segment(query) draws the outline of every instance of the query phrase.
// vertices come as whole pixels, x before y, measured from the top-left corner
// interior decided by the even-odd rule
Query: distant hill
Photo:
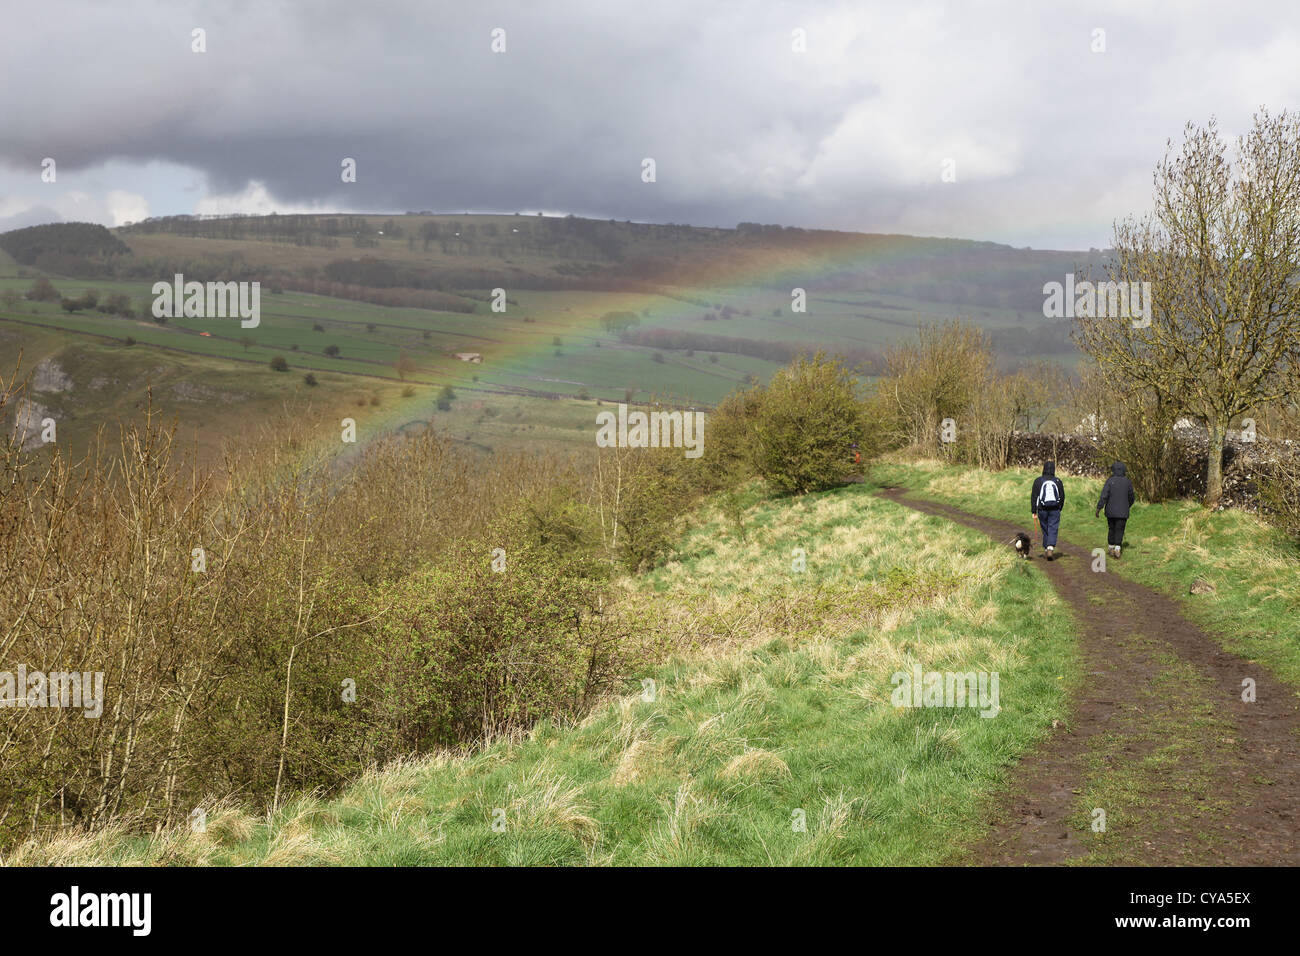
[[[0,235],[0,250],[16,261],[8,271],[0,264],[0,365],[56,359],[77,384],[57,401],[79,417],[66,433],[72,440],[140,401],[150,383],[213,448],[220,437],[260,418],[286,394],[358,407],[378,395],[395,428],[424,423],[432,413],[463,441],[485,446],[578,443],[596,402],[673,400],[710,407],[747,381],[765,381],[796,354],[821,351],[841,357],[867,377],[880,373],[887,349],[915,338],[918,324],[962,320],[986,330],[1004,368],[1046,359],[1069,367],[1079,360],[1067,323],[1043,318],[1043,283],[1099,266],[1102,253],[1026,250],[988,242],[793,229],[749,223],[728,229],[555,217],[416,213],[402,216],[334,215],[154,219],[111,230],[84,223],[25,228]],[[261,322],[247,330],[202,317],[151,318],[152,284],[178,273],[193,281],[261,281]],[[34,279],[17,275],[19,265],[51,277],[60,295],[126,296],[132,314],[64,310],[59,303],[23,299]],[[226,409],[189,399],[194,381],[226,381],[220,392],[244,396]],[[429,395],[448,384],[466,398],[449,413],[437,412]],[[138,355],[139,373],[122,375],[126,355]],[[482,364],[466,364],[455,357],[466,350],[482,354]],[[268,363],[283,359],[294,374],[274,373]],[[506,309],[493,309],[496,288],[505,289]]]
[[[50,272],[81,276],[112,275],[114,271],[111,259],[129,255],[130,248],[103,226],[90,223],[75,222],[32,226],[0,234],[0,247],[19,263]]]
[[[477,448],[575,448],[586,442],[597,403],[674,401],[709,408],[749,381],[766,381],[795,355],[821,351],[840,357],[866,378],[880,374],[889,348],[914,339],[919,324],[961,320],[985,329],[1004,368],[1045,360],[1069,367],[1079,360],[1067,323],[1043,318],[1043,284],[1100,263],[1100,254],[1025,250],[987,242],[792,229],[750,223],[727,229],[554,217],[420,213],[402,216],[281,216],[155,219],[112,230],[84,223],[23,228],[0,237],[0,368],[55,361],[73,383],[68,391],[42,395],[42,404],[66,418],[59,435],[81,450],[102,425],[135,414],[152,394],[212,456],[225,440],[271,418],[287,399],[378,415],[380,430],[436,427]],[[152,286],[178,273],[192,281],[261,281],[261,323],[253,329],[200,316],[152,319]],[[25,299],[37,272],[50,276],[60,296],[126,297],[128,314]],[[450,412],[437,408],[434,395],[449,384],[459,397]],[[505,289],[506,309],[493,309],[495,288]],[[460,361],[463,352],[482,354],[481,364]],[[291,374],[271,369],[277,359]]]
[[[1029,250],[980,241],[824,231],[747,223],[728,229],[559,217],[409,213],[403,216],[323,215],[212,217],[179,216],[145,220],[117,231],[132,248],[139,264],[155,272],[165,263],[217,270],[227,279],[232,269],[250,274],[272,270],[289,280],[311,278],[370,288],[454,291],[497,287],[537,290],[659,292],[674,287],[691,302],[690,288],[750,287],[775,290],[814,286],[818,295],[873,292],[970,309],[996,309],[1023,312],[1026,322],[1040,322],[1044,282],[1061,280],[1065,273],[1101,269],[1103,253]],[[696,304],[707,307],[711,297],[701,293]],[[878,301],[876,307],[907,311]]]

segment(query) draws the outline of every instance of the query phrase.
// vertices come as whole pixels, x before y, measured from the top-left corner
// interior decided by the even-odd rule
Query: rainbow
[[[779,244],[760,241],[723,245],[713,256],[688,264],[673,275],[674,283],[644,283],[638,291],[614,292],[585,291],[581,303],[563,304],[573,293],[505,289],[510,299],[520,298],[521,305],[508,304],[505,313],[475,313],[483,320],[483,342],[471,347],[483,356],[483,365],[452,366],[450,359],[417,376],[417,395],[389,401],[380,409],[368,410],[356,433],[358,446],[389,435],[437,425],[436,389],[451,384],[462,401],[476,395],[517,394],[523,397],[573,398],[579,382],[538,375],[558,336],[561,350],[613,338],[601,321],[610,312],[650,313],[643,327],[728,334],[726,321],[701,329],[700,314],[716,305],[754,312],[762,301],[764,313],[755,313],[740,336],[775,342],[800,341],[809,337],[802,332],[806,318],[791,310],[791,289],[804,288],[809,299],[835,297],[817,292],[844,274],[886,274],[900,266],[913,268],[947,248],[981,246],[996,249],[996,244],[895,235],[783,231]],[[599,382],[591,388],[609,400],[611,391],[639,385],[634,401],[651,401],[655,383]],[[869,340],[837,335],[845,346],[862,348]],[[899,325],[914,324],[921,316],[899,311]],[[943,277],[959,282],[968,276],[953,271]],[[785,314],[772,317],[774,307]]]

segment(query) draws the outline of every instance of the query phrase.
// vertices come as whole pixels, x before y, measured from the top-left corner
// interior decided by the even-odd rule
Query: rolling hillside
[[[411,427],[438,420],[460,439],[482,446],[586,441],[597,402],[668,402],[707,407],[749,379],[763,381],[798,353],[822,348],[843,355],[869,375],[879,367],[882,350],[913,335],[918,323],[961,318],[986,328],[1006,364],[1042,358],[1068,364],[1077,359],[1063,325],[1041,317],[1041,284],[1083,266],[1088,255],[1017,250],[989,243],[790,230],[746,224],[731,230],[536,217],[412,215],[151,220],[114,231],[37,227],[0,236],[8,262],[0,266],[0,364],[12,370],[21,351],[26,372],[47,359],[62,369],[70,387],[33,398],[67,420],[75,444],[115,414],[142,408],[148,385],[156,382],[155,402],[178,415],[206,450],[288,399],[332,407],[385,408],[379,428]],[[261,322],[247,330],[234,320],[176,317],[159,324],[151,315],[153,283],[179,272],[191,280],[260,281]],[[80,273],[50,272],[60,297],[126,295],[130,317],[88,308],[68,313],[58,301],[34,302],[21,297],[48,265]],[[461,399],[439,414],[436,397],[448,385]],[[492,308],[492,289],[504,288],[504,312]],[[268,364],[279,355],[289,372],[271,372]],[[806,296],[797,312],[791,289]]]

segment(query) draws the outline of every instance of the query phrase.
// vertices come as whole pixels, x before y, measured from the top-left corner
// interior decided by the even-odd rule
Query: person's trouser
[[[1125,518],[1108,517],[1108,545],[1115,547],[1121,546],[1123,542],[1125,527],[1127,519]]]
[[[1039,509],[1038,516],[1042,535],[1043,547],[1055,547],[1060,523],[1060,509],[1046,510]]]

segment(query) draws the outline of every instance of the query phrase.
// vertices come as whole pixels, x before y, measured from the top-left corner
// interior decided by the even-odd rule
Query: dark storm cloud
[[[278,203],[376,210],[563,210],[599,216],[728,225],[744,219],[826,227],[1063,242],[1106,234],[1111,219],[1145,204],[1151,168],[1183,123],[1218,113],[1228,126],[1243,124],[1260,103],[1283,109],[1300,90],[1291,64],[1300,47],[1290,6],[1235,4],[1230,16],[1214,4],[1138,9],[1120,3],[1046,10],[1039,4],[653,2],[439,3],[127,3],[33,4],[7,13],[1,50],[7,97],[0,165],[29,170],[51,155],[67,173],[109,162],[166,160],[202,171],[211,195],[236,194],[259,181]],[[344,156],[358,160],[358,183],[344,186],[338,174]],[[154,214],[193,211],[145,194]],[[658,183],[640,182],[642,158],[657,160]],[[207,53],[191,53],[191,29],[206,29]],[[492,54],[490,30],[505,28],[507,52]],[[958,183],[940,183],[940,163],[955,160]],[[1091,30],[1106,29],[1106,53],[1091,52]],[[808,53],[790,49],[795,28],[806,30]]]

